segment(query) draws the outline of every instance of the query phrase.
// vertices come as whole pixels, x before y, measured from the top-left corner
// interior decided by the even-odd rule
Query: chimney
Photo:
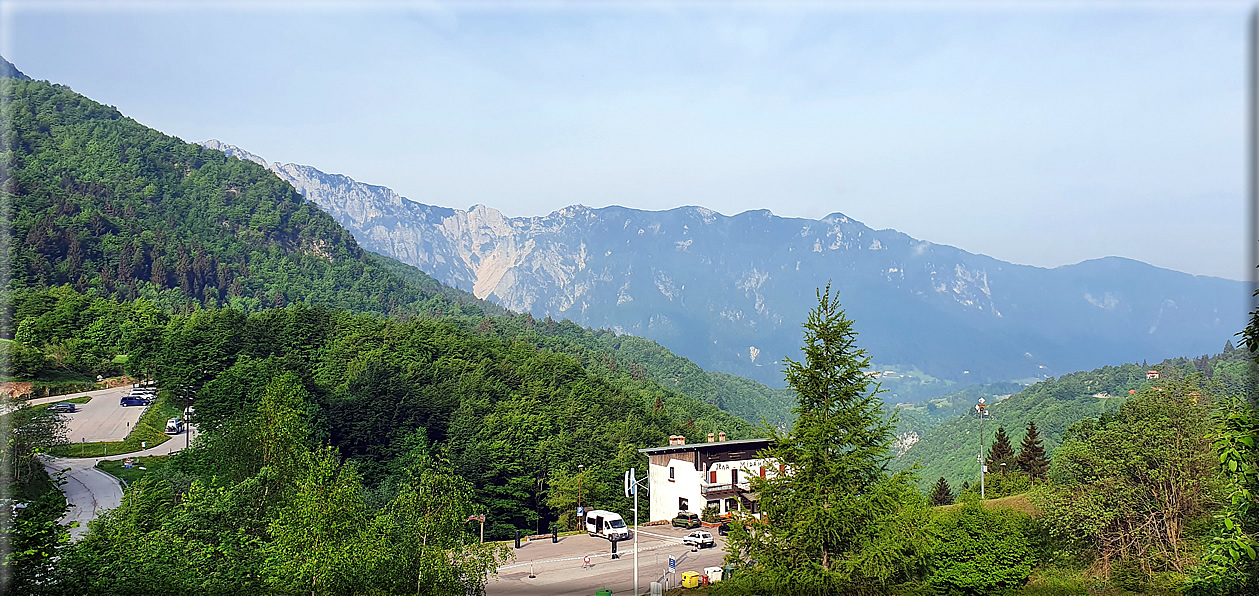
[[[719,438],[717,439],[721,442],[723,442],[727,440],[727,436],[725,432],[723,431],[719,433]]]
[[[714,442],[714,433],[709,432],[707,436],[707,441],[710,443]]]
[[[670,435],[669,440],[669,446],[685,445],[685,435]]]

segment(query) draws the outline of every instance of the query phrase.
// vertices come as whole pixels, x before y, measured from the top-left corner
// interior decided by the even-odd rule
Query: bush
[[[934,521],[940,541],[932,556],[932,569],[928,582],[940,592],[947,594],[998,594],[1008,592],[1024,584],[1031,573],[1035,558],[1025,529],[1031,525],[1030,517],[1025,514],[1008,510],[983,508],[977,499],[968,498],[960,508],[937,512]]]
[[[719,514],[719,508],[715,506],[707,506],[702,510],[701,515],[702,522],[714,523],[717,521]]]
[[[21,379],[35,378],[46,370],[46,360],[44,354],[39,350],[22,342],[14,341],[0,341],[0,370],[4,370],[13,377]]]

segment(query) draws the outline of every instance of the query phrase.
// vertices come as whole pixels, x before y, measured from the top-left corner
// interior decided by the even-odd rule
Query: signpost
[[[484,532],[485,514],[479,515],[472,515],[467,518],[467,521],[476,521],[480,522],[480,540],[482,544],[484,541]]]

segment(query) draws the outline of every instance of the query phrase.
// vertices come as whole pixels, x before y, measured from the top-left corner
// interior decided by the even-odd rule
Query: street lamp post
[[[579,464],[578,468],[579,470],[579,488],[578,505],[578,509],[581,510],[582,508],[582,487],[584,476],[584,465]]]

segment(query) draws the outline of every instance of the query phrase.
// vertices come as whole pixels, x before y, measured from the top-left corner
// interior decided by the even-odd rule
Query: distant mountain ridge
[[[217,140],[202,145],[263,164],[349,229],[364,247],[417,267],[446,284],[463,289],[515,311],[555,317],[652,339],[705,367],[782,386],[780,358],[798,353],[802,318],[815,301],[814,290],[832,280],[860,335],[859,341],[880,365],[903,365],[949,381],[968,383],[1037,378],[1105,365],[1210,351],[1245,325],[1246,289],[1242,282],[1177,273],[1129,259],[1109,257],[1051,269],[1019,265],[914,238],[894,230],[875,230],[838,212],[820,220],[777,217],[765,209],[727,216],[702,207],[682,207],[662,212],[572,206],[541,217],[511,218],[481,204],[465,210],[427,205],[404,198],[395,191],[301,165],[273,163]]]

